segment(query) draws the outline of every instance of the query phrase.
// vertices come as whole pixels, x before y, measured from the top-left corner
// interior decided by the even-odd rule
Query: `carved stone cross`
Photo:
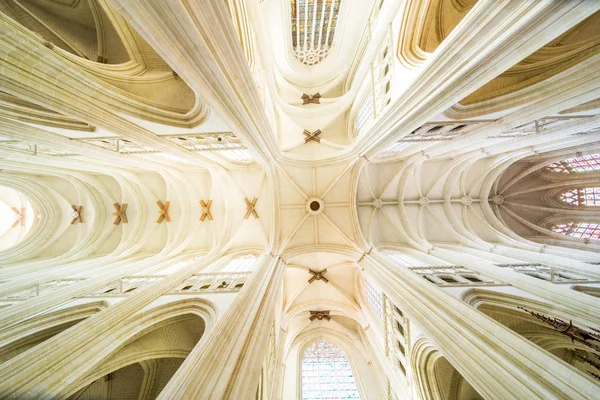
[[[249,201],[247,197],[245,197],[246,209],[246,213],[244,218],[247,219],[252,215],[256,219],[260,218],[259,217],[255,209],[257,198],[253,198],[253,200]]]
[[[212,200],[210,200],[206,203],[205,204],[204,200],[200,200],[200,204],[202,208],[202,214],[199,220],[203,222],[207,217],[209,221],[212,221],[213,219],[211,214],[210,209],[212,202]]]
[[[316,319],[319,320],[327,320],[327,321],[331,320],[330,313],[330,311],[310,311],[310,318],[309,316],[310,321],[312,321]]]
[[[317,131],[311,132],[307,130],[304,130],[305,139],[305,143],[307,143],[311,141],[316,141],[314,142],[320,143],[320,139],[321,140],[318,136],[322,133],[320,129],[315,130]]]
[[[18,225],[22,226],[26,226],[25,225],[26,208],[22,207],[19,210],[15,207],[11,207],[15,214],[15,221],[12,225],[12,228],[14,228],[18,226]]]
[[[320,104],[320,100],[321,96],[319,92],[318,92],[313,95],[310,95],[303,93],[302,97],[301,97],[303,101],[303,105],[310,104]]]
[[[166,223],[171,222],[170,217],[168,211],[170,205],[170,201],[166,201],[166,202],[163,206],[163,204],[160,200],[156,202],[159,207],[159,217],[156,222],[160,224],[164,220],[166,219]]]
[[[316,280],[321,280],[327,283],[329,282],[327,278],[324,277],[324,275],[327,271],[327,269],[324,269],[318,272],[313,270],[309,269],[309,273],[313,275],[308,281],[309,285],[310,284]]]
[[[128,223],[127,217],[126,214],[127,206],[129,206],[125,203],[121,205],[118,204],[120,203],[114,203],[113,205],[116,211],[112,214],[116,217],[113,223],[114,225],[118,225],[120,222],[127,223]]]
[[[82,215],[84,206],[80,206],[78,207],[75,205],[71,205],[73,212],[71,213],[72,221],[69,223],[72,225],[78,222],[80,223],[84,223],[83,217]]]

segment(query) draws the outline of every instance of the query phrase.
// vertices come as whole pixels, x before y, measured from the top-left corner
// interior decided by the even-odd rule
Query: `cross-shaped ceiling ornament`
[[[310,95],[303,93],[302,97],[301,97],[303,101],[303,105],[310,104],[320,104],[320,100],[321,96],[319,92],[318,92],[313,95]]]
[[[325,320],[330,321],[331,319],[330,315],[330,311],[310,311],[310,318],[309,316],[310,321],[312,321],[316,319],[320,321],[321,320]]]
[[[73,211],[71,214],[72,219],[70,223],[72,225],[78,223],[76,222],[83,223],[84,223],[83,217],[82,215],[84,206],[81,206],[71,205]]]
[[[246,209],[246,213],[244,218],[248,220],[251,215],[256,219],[260,218],[259,217],[255,209],[257,198],[253,198],[253,200],[249,201],[247,197],[245,197]]]
[[[324,269],[318,272],[313,270],[309,269],[308,273],[312,274],[312,276],[308,281],[309,285],[310,284],[316,280],[321,280],[325,282],[323,283],[328,283],[329,281],[328,279],[324,277],[324,275],[327,271],[327,269]]]
[[[127,204],[125,203],[121,205],[118,204],[120,203],[114,203],[113,205],[116,211],[112,213],[115,217],[115,219],[113,223],[114,225],[118,225],[122,222],[124,223],[128,223],[127,216],[126,217]]]
[[[307,143],[311,141],[316,141],[314,142],[320,143],[320,139],[321,140],[318,136],[322,133],[320,129],[315,130],[317,131],[311,132],[307,130],[304,130],[305,139],[304,139],[306,144]]]
[[[212,216],[210,212],[210,208],[212,203],[212,200],[210,200],[206,203],[205,204],[204,200],[200,200],[200,204],[202,208],[202,214],[199,220],[203,222],[207,217],[209,221],[213,220]]]
[[[19,209],[15,207],[11,207],[15,214],[15,220],[13,224],[12,223],[12,228],[14,228],[20,225],[21,226],[25,226],[25,224],[26,208],[22,207]]]
[[[170,205],[170,201],[166,201],[166,202],[163,206],[163,204],[160,200],[156,202],[160,210],[159,211],[159,217],[156,222],[160,224],[165,218],[167,223],[172,221],[171,220],[168,211]]]

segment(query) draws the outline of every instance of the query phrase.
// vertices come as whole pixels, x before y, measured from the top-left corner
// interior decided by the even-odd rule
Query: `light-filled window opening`
[[[360,398],[358,390],[349,361],[343,350],[335,345],[323,340],[319,340],[311,345],[304,351],[301,368],[302,372],[302,400],[318,400],[358,399]]]
[[[389,258],[393,260],[399,265],[405,267],[426,266],[430,266],[430,264],[418,258],[408,254],[397,251],[391,251],[385,250],[381,252],[386,254]]]
[[[302,63],[306,65],[311,66],[323,61],[330,51],[333,46],[336,26],[341,3],[341,0],[291,0],[290,5],[292,36],[292,45],[296,58]]]
[[[600,154],[591,154],[586,156],[577,157],[559,161],[546,166],[546,170],[553,172],[560,173],[574,173],[594,171],[600,169]]]
[[[600,187],[589,188],[575,189],[569,190],[560,194],[560,200],[570,205],[577,206],[600,206]]]
[[[367,280],[366,283],[366,290],[367,300],[372,311],[381,319],[383,319],[384,313],[383,296],[381,291]]]
[[[219,272],[246,272],[253,271],[256,266],[255,264],[257,259],[254,255],[245,256],[237,257],[233,259],[222,268]]]
[[[596,240],[600,239],[600,224],[596,223],[578,222],[580,223],[571,222],[565,223],[557,224],[552,227],[552,231],[569,236],[577,238],[592,239]]]
[[[370,88],[367,92],[368,93],[362,101],[354,118],[353,125],[353,133],[356,137],[363,133],[364,129],[374,120],[374,108],[373,101]]]

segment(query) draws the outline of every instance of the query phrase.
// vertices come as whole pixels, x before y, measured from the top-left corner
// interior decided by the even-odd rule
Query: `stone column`
[[[283,276],[283,263],[279,258],[272,255],[265,255],[257,270],[246,284],[232,305],[212,330],[201,339],[158,397],[160,399],[244,399],[253,398],[257,389],[261,371],[267,349],[270,331],[275,312],[275,304],[282,286]]]
[[[456,265],[461,265],[470,269],[511,285],[524,291],[535,295],[543,299],[563,313],[570,315],[573,320],[587,326],[592,325],[600,325],[600,317],[598,313],[598,299],[591,296],[520,273],[499,267],[486,259],[474,256],[462,251],[435,247],[431,252],[432,255]]]
[[[476,310],[453,297],[409,270],[396,265],[389,259],[373,249],[369,254],[365,254],[359,263],[367,275],[377,283],[391,300],[399,306],[421,328],[428,338],[469,383],[486,399],[566,399],[593,398],[598,389],[594,381],[565,364],[549,353]]]
[[[434,52],[414,83],[394,102],[390,105],[386,113],[380,117],[371,130],[358,141],[357,146],[361,154],[372,157],[426,122],[429,116],[442,112],[495,77],[600,9],[600,3],[592,1],[525,0],[504,2],[480,0],[475,5]]]
[[[274,160],[279,152],[277,143],[262,100],[243,50],[226,1],[220,0],[174,0],[166,1],[110,0],[116,9],[164,60],[176,69],[177,74],[197,93],[201,93],[203,98],[208,102],[251,149],[264,160]]]
[[[39,345],[0,365],[0,397],[11,399],[42,399],[61,398],[69,395],[69,388],[95,366],[117,349],[120,343],[119,338],[129,333],[121,327],[121,321],[138,311],[187,278],[200,270],[215,259],[212,255],[191,262],[162,280],[142,287],[133,295],[113,306],[90,317],[71,328],[45,341]]]

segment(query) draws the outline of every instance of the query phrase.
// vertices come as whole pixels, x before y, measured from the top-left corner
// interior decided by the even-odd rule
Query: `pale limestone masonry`
[[[599,339],[574,339],[542,319],[557,318],[584,330],[600,329],[600,4],[591,0],[45,0],[0,0],[0,399],[231,399],[281,400],[326,398],[384,400],[600,399]],[[337,359],[311,358],[307,349],[323,340],[337,349]],[[324,370],[331,365],[353,371],[348,383]],[[319,102],[303,102],[303,94],[318,94]],[[156,220],[167,203],[169,218]],[[578,196],[576,203],[565,201],[565,192]]]

